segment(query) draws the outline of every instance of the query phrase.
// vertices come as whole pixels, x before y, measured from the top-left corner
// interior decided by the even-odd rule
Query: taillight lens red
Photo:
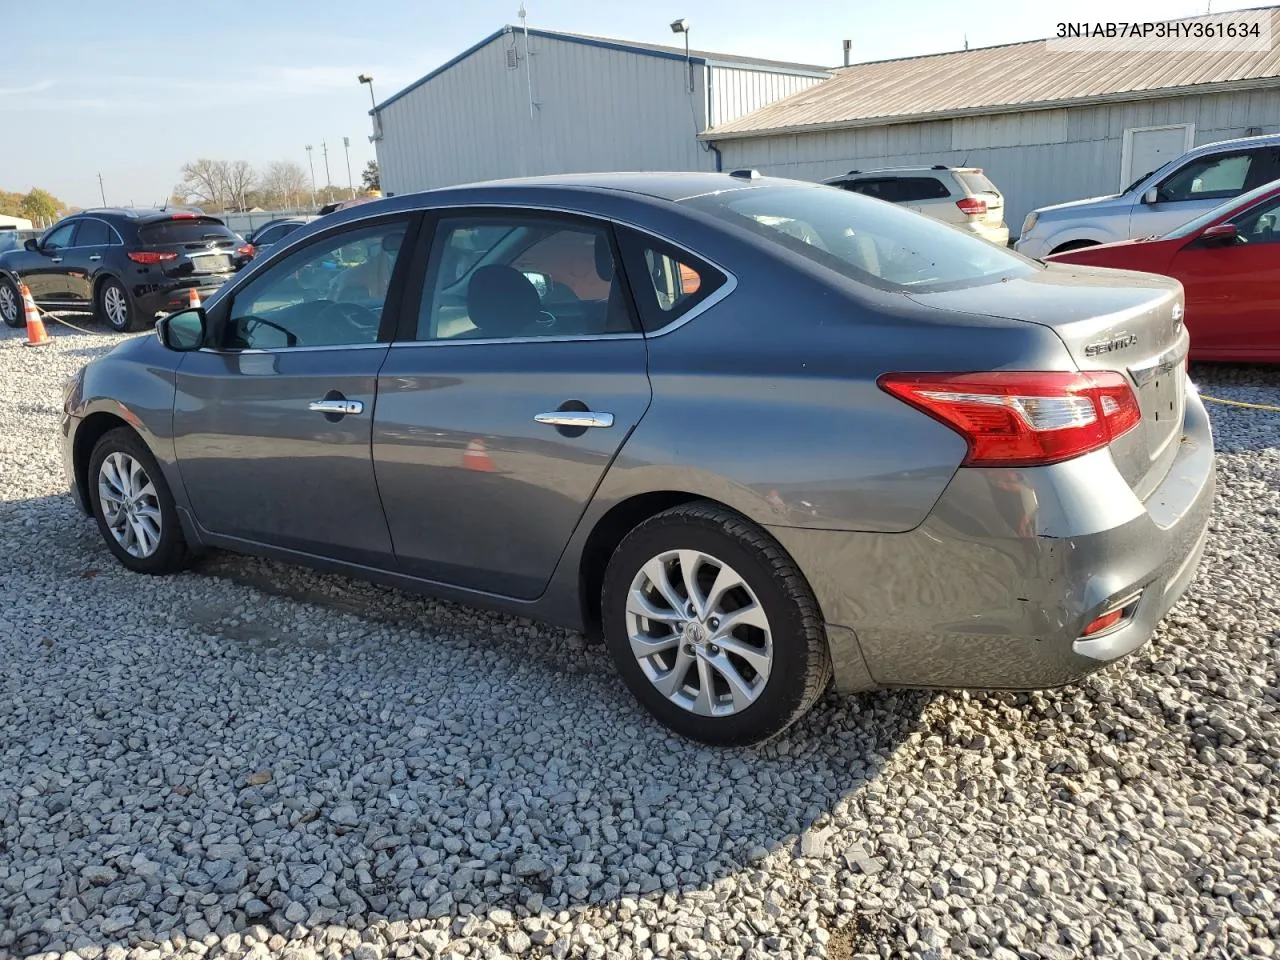
[[[251,257],[255,255],[256,251],[255,247],[251,244],[246,243],[237,248],[236,253],[242,256]]]
[[[197,219],[200,215],[193,213],[187,213],[176,213],[170,214],[169,219],[176,220],[186,220]]]
[[[957,205],[962,212],[970,216],[983,215],[987,213],[987,203],[984,199],[969,197],[957,201]]]
[[[140,264],[154,264],[168,261],[176,259],[178,255],[176,252],[140,251],[134,251],[127,254],[129,259]]]
[[[1141,422],[1141,410],[1126,377],[1116,372],[993,372],[989,373],[918,373],[886,374],[877,380],[881,388],[957,431],[969,445],[965,465],[1033,466],[1061,462],[1106,446]]]

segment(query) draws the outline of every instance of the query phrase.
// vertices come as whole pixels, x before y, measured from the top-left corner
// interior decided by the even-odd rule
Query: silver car
[[[1186,376],[1181,286],[1154,276],[1037,263],[876,199],[745,172],[582,175],[476,185],[381,200],[306,225],[230,281],[201,309],[179,312],[85,367],[67,387],[62,444],[72,494],[126,568],[168,574],[208,547],[276,557],[548,622],[604,639],[627,686],[648,710],[679,733],[713,743],[748,743],[775,735],[805,713],[832,683],[846,693],[886,686],[1033,688],[1069,683],[1140,647],[1195,574],[1214,495],[1214,455],[1206,412]]]
[[[1235,197],[1280,178],[1280,135],[1274,134],[1206,144],[1185,153],[1144,174],[1118,194],[1043,207],[1029,213],[1024,220],[1016,247],[1019,253],[1038,259],[1052,254],[1094,245],[1165,234]]]

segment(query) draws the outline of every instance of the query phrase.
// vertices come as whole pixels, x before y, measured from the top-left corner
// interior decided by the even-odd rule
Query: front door
[[[1156,202],[1148,204],[1141,200],[1133,206],[1130,234],[1133,238],[1162,235],[1195,218],[1228,200],[1280,176],[1275,148],[1256,148],[1211,155],[1189,161],[1165,176],[1156,188]]]
[[[183,480],[198,524],[213,534],[369,565],[392,565],[391,545],[374,478],[370,449],[377,394],[377,379],[396,318],[401,272],[399,251],[411,224],[404,217],[343,226],[270,266],[235,293],[226,310],[213,318],[221,346],[186,354],[178,371],[174,416],[175,446]]]
[[[1238,243],[1207,245],[1202,241],[1192,241],[1175,255],[1169,271],[1183,282],[1186,295],[1186,316],[1194,350],[1218,357],[1263,360],[1280,360],[1280,200],[1271,198],[1233,218],[1240,238]]]
[[[42,237],[37,252],[26,254],[20,267],[20,279],[27,286],[36,302],[43,304],[64,305],[73,299],[69,274],[70,267],[66,260],[67,250],[71,247],[78,222],[72,221],[56,227]]]
[[[400,569],[416,577],[523,599],[541,594],[601,478],[650,403],[645,344],[620,278],[615,277],[611,229],[606,225],[568,217],[478,213],[439,221],[417,321],[402,328],[404,339],[393,346],[379,377],[373,448],[377,479]]]

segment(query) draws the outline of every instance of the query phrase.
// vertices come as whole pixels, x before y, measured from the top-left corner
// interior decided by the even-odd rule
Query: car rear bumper
[[[983,239],[1003,247],[1008,245],[1009,233],[1007,225],[1003,224],[995,225],[978,222],[969,222],[964,225],[965,229]]]
[[[176,279],[154,284],[136,284],[132,292],[140,316],[154,319],[188,307],[190,302],[190,291],[195,290],[202,301],[209,298],[235,274],[224,274]]]
[[[883,686],[1001,689],[1040,689],[1070,683],[1141,647],[1193,579],[1204,546],[1215,490],[1214,456],[1209,421],[1198,395],[1189,387],[1181,448],[1164,481],[1144,503],[1136,499],[1105,450],[1046,468],[960,468],[926,521],[913,531],[895,534],[860,534],[780,528],[771,529],[807,575],[826,618],[838,686],[846,691]],[[1113,629],[1081,640],[1086,625],[1122,602],[1131,613]]]

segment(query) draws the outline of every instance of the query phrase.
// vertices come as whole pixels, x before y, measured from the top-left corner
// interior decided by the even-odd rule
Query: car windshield
[[[1181,239],[1191,235],[1222,217],[1233,209],[1245,210],[1266,195],[1275,191],[1280,181],[1275,181],[1258,187],[1246,194],[1232,198],[1165,234],[1162,239]]]
[[[1133,190],[1154,173],[1157,171],[1154,169],[1146,172],[1139,177],[1121,191],[1122,194],[1126,194]]]
[[[1034,274],[1039,268],[1024,257],[914,212],[855,193],[796,185],[725,191],[693,198],[684,203],[781,245],[843,275],[881,289],[918,291],[957,287]]]

